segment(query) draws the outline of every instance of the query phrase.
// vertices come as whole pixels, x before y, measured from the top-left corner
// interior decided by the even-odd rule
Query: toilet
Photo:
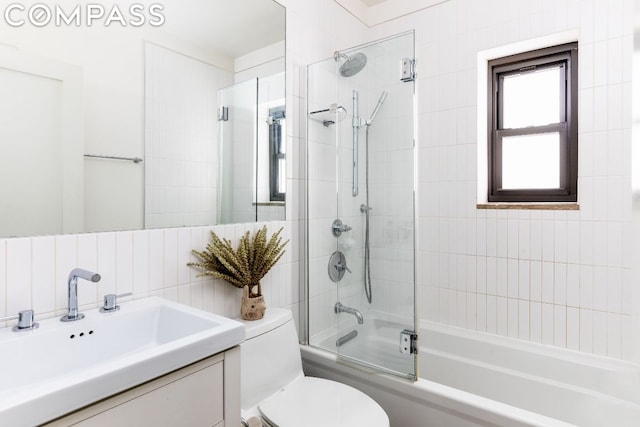
[[[241,397],[242,417],[246,420],[259,416],[265,426],[280,427],[351,427],[356,426],[379,427],[389,427],[389,419],[384,410],[371,398],[357,389],[334,381],[304,376],[302,369],[301,358],[297,335],[291,312],[285,309],[268,308],[263,319],[255,321],[243,321],[246,328],[246,339],[241,345]]]

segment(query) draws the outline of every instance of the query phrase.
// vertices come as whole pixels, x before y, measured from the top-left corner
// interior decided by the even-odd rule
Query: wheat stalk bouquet
[[[267,240],[267,227],[263,226],[251,240],[249,230],[240,239],[238,248],[234,249],[230,241],[225,238],[221,239],[211,230],[211,242],[207,244],[206,249],[202,251],[192,250],[193,254],[198,258],[200,262],[188,262],[188,266],[201,268],[203,272],[197,277],[208,276],[225,280],[237,288],[248,287],[250,298],[262,296],[261,280],[280,259],[284,254],[284,248],[289,241],[282,242],[280,235],[283,229],[282,227]]]

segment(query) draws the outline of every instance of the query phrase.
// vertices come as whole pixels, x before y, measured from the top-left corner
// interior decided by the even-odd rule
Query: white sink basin
[[[0,425],[30,426],[48,421],[106,397],[147,381],[234,346],[242,342],[245,336],[244,326],[239,322],[156,297],[121,303],[121,310],[113,313],[101,313],[96,309],[83,312],[86,317],[76,322],[64,323],[57,318],[40,321],[40,328],[34,331],[15,333],[9,328],[0,329]]]

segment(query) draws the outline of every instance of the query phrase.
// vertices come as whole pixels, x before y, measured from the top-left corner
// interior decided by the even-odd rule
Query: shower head
[[[367,57],[362,53],[356,53],[350,56],[339,52],[334,52],[334,60],[337,62],[340,58],[344,58],[345,62],[340,66],[340,74],[344,77],[350,77],[360,72],[365,66],[367,62]]]
[[[366,126],[370,126],[375,118],[379,110],[382,106],[386,100],[388,93],[385,91],[383,91],[380,96],[376,105],[370,117],[365,123]]]

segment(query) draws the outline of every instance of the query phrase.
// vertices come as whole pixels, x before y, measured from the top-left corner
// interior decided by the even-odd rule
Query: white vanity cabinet
[[[177,426],[202,427],[240,426],[240,348],[237,346],[230,349],[98,402],[44,425],[48,427],[76,426],[89,427],[125,426],[138,427],[173,427]]]

